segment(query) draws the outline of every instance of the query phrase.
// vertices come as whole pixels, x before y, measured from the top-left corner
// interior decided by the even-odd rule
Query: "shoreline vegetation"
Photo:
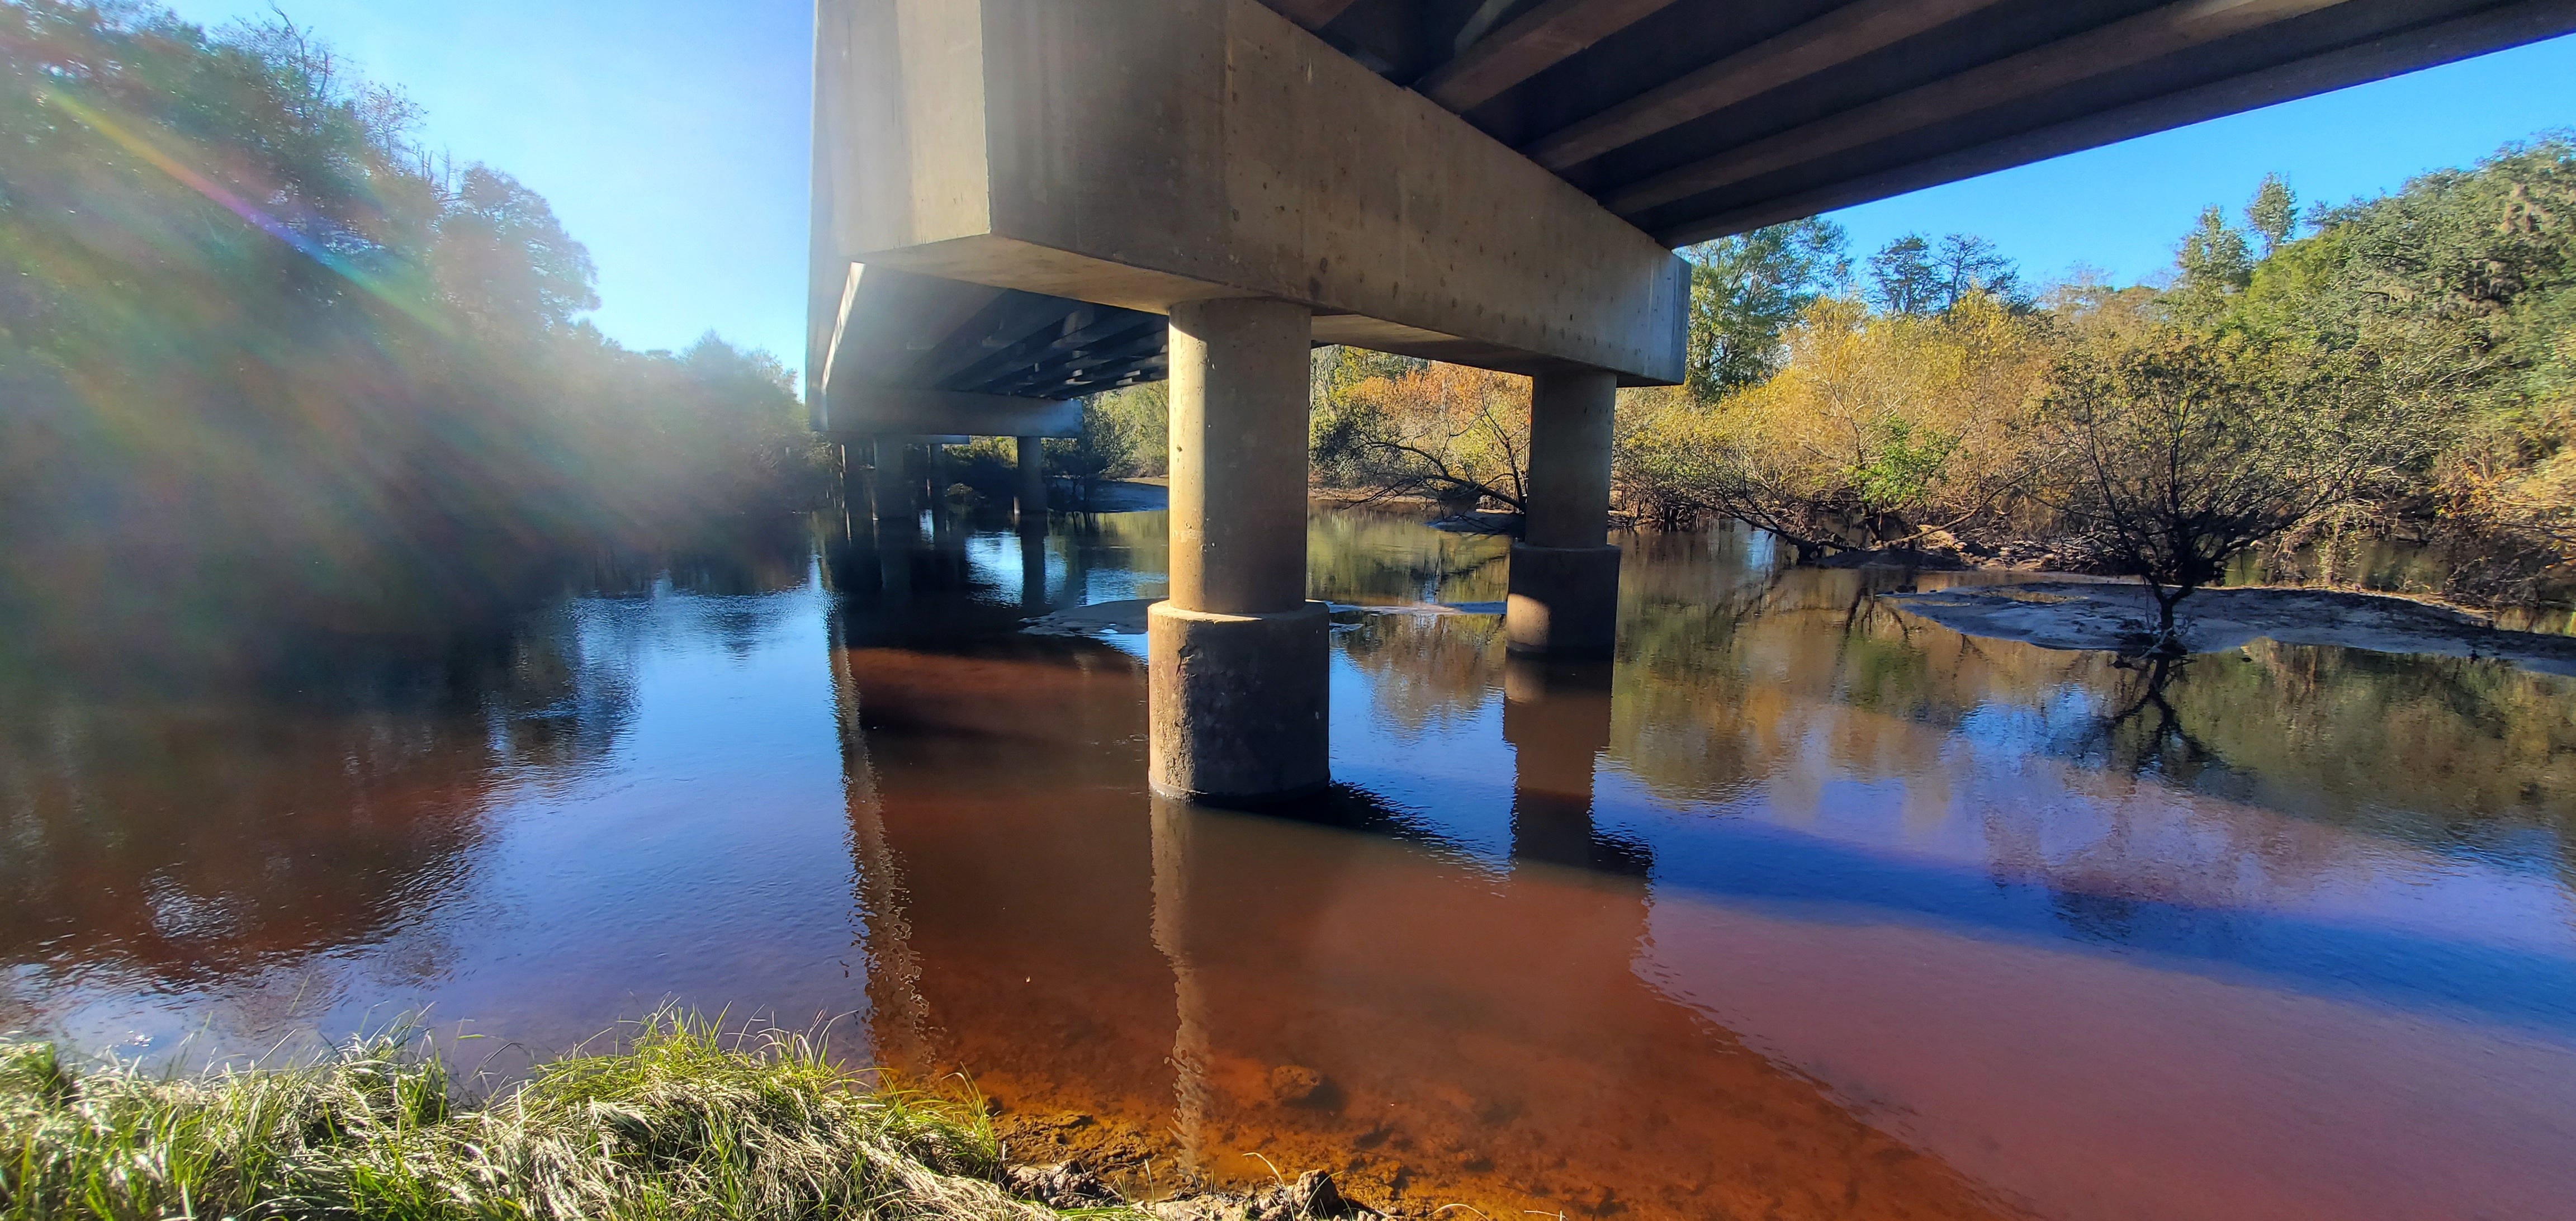
[[[2427,173],[2380,197],[2307,207],[2274,175],[2236,216],[2213,205],[2179,241],[2173,268],[2150,282],[2121,287],[2085,267],[2036,287],[1989,242],[1973,235],[1907,236],[1858,259],[1838,226],[1812,217],[1692,247],[1686,384],[1621,392],[1614,446],[1614,513],[1639,525],[1675,527],[1722,519],[1767,532],[1803,563],[2016,569],[2141,578],[2158,603],[2151,634],[2173,643],[2173,605],[2203,586],[2273,582],[2407,594],[2486,609],[2576,606],[2576,137],[2559,131],[2506,147],[2471,167]],[[1431,500],[1452,515],[1517,512],[1525,500],[1530,431],[1528,379],[1357,349],[1321,348],[1314,358],[1310,446],[1318,495]],[[1158,385],[1101,395],[1086,406],[1084,451],[1094,478],[1158,473],[1167,391]]]
[[[542,1221],[882,1219],[886,1221],[1047,1221],[1065,1214],[1144,1221],[1371,1221],[1379,1215],[1344,1199],[1327,1176],[1315,1171],[1250,1194],[1186,1186],[1155,1201],[1130,1201],[1079,1166],[1015,1163],[983,1106],[887,1085],[878,1074],[838,1067],[816,1037],[772,1030],[723,1031],[705,1020],[669,1010],[535,1068],[525,1079],[476,1098],[415,1030],[355,1039],[333,1053],[292,1065],[156,1075],[124,1062],[75,1069],[52,1044],[0,1038],[0,1220],[199,1218],[449,1221],[503,1217]]]
[[[793,375],[776,359],[708,336],[681,352],[625,350],[582,317],[598,305],[592,261],[540,197],[493,167],[455,164],[418,142],[419,109],[283,18],[203,30],[156,6],[0,0],[0,135],[22,148],[0,172],[0,255],[25,271],[1,291],[0,453],[0,615],[15,629],[1,646],[139,662],[284,667],[302,643],[466,636],[569,589],[633,588],[638,556],[710,549],[832,502],[841,453],[806,429]],[[2038,286],[1982,237],[1909,235],[1862,257],[1834,224],[1813,217],[1691,247],[1685,384],[1621,393],[1614,457],[1616,511],[1654,527],[1728,520],[1767,532],[1803,563],[1994,567],[2141,578],[2159,605],[2139,650],[2178,648],[2173,606],[2199,587],[2267,582],[2368,589],[2490,609],[2576,606],[2576,137],[2547,133],[2373,199],[2307,207],[2275,176],[2239,212],[2209,207],[2154,282],[2120,287],[2083,268]],[[1527,497],[1529,380],[1346,347],[1314,354],[1309,456],[1319,491],[1429,499],[1454,516],[1518,509]],[[1047,441],[1045,465],[1104,506],[1103,484],[1162,473],[1170,400],[1159,383],[1087,399],[1078,437]],[[1006,497],[1017,443],[986,437],[952,455],[962,483]]]

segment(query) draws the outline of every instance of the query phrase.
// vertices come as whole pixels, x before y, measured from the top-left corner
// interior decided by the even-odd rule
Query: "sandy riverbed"
[[[2259,638],[2292,644],[2339,646],[2385,652],[2502,659],[2541,672],[2576,675],[2576,637],[2505,631],[2470,613],[2406,599],[2346,591],[2257,587],[2200,590],[2182,602],[2177,623],[2191,653],[2226,652]],[[2052,649],[2112,651],[2155,624],[2155,605],[2144,587],[2122,582],[2050,581],[1885,595],[1908,612],[1969,635],[2021,641]]]

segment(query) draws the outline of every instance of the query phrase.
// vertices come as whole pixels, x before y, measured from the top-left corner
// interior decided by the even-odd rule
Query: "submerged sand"
[[[2250,587],[2199,590],[2179,607],[2178,627],[2186,648],[2193,653],[2227,652],[2260,638],[2287,644],[2334,646],[2381,652],[2498,659],[2541,672],[2576,676],[2576,637],[2507,631],[2472,613],[2408,599],[2348,591],[2290,588]],[[2155,625],[2155,606],[2144,586],[2123,582],[2055,581],[1887,594],[1906,611],[1961,633],[2071,651],[2114,651]]]

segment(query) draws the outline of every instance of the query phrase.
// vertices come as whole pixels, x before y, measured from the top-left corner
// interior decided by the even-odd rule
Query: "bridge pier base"
[[[1170,315],[1170,595],[1148,611],[1151,785],[1162,795],[1218,804],[1260,804],[1311,795],[1329,784],[1327,712],[1328,619],[1325,605],[1305,600],[1307,426],[1311,314],[1301,305],[1257,298],[1182,302]]]
[[[1568,657],[1609,656],[1615,644],[1620,551],[1605,543],[1610,491],[1616,376],[1606,371],[1541,373],[1534,377],[1528,501],[1524,537],[1511,548],[1505,633],[1511,653]]]

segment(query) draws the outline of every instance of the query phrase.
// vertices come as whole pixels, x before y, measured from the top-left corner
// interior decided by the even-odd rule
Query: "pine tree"
[[[2280,174],[2272,173],[2265,176],[2255,196],[2244,212],[2251,230],[2262,239],[2262,257],[2267,258],[2292,235],[2297,225],[2297,200]]]

